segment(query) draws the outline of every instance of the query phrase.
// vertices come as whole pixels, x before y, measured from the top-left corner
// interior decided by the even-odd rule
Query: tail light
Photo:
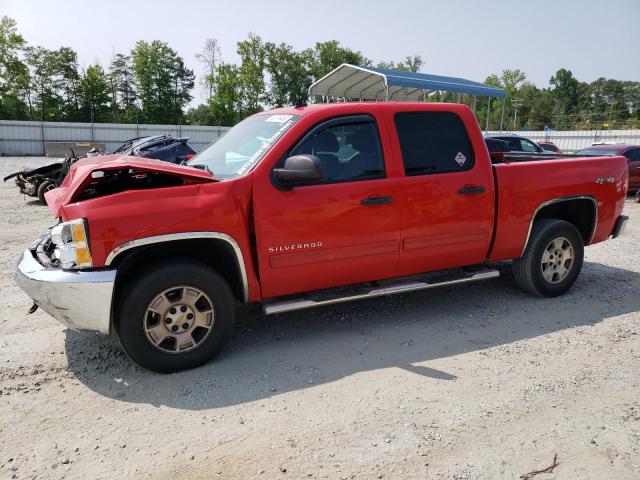
[[[187,160],[187,161],[191,159],[191,158],[195,156],[196,155],[192,153],[188,153],[184,155],[185,160]]]

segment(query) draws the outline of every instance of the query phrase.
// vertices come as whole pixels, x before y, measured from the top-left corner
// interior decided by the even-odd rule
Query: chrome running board
[[[499,271],[491,269],[467,274],[454,278],[442,281],[435,282],[419,281],[397,283],[391,286],[375,288],[364,293],[359,293],[345,296],[315,300],[302,298],[270,302],[263,304],[263,310],[266,315],[275,314],[346,302],[402,293],[433,288],[443,286],[460,284],[484,280],[499,277],[500,275]]]

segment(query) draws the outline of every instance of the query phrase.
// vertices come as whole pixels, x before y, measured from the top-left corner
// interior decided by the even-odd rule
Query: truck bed
[[[552,154],[553,155],[539,154],[534,155],[518,154],[509,156],[509,162],[492,165],[497,193],[496,197],[497,209],[495,239],[489,254],[489,260],[494,261],[520,257],[530,232],[532,218],[542,205],[568,198],[583,198],[587,201],[594,201],[596,219],[596,227],[591,239],[586,239],[585,243],[596,243],[606,240],[612,232],[615,220],[622,212],[625,195],[619,195],[622,190],[626,193],[628,176],[627,171],[627,163],[624,157],[583,157]]]

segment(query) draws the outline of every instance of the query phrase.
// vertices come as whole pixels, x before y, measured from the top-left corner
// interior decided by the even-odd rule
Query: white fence
[[[640,130],[602,130],[568,131],[551,131],[506,131],[500,132],[496,131],[488,132],[491,134],[510,133],[517,134],[535,141],[551,141],[564,151],[569,152],[574,152],[580,149],[590,146],[594,143],[604,142],[613,143],[624,143],[632,145],[640,145]]]
[[[49,122],[0,120],[0,155],[31,155],[36,156],[45,154],[44,142],[87,142],[105,144],[107,151],[113,151],[125,140],[136,137],[159,134],[168,134],[180,137],[190,137],[189,143],[195,150],[199,151],[222,135],[229,127],[177,125],[120,124]]]

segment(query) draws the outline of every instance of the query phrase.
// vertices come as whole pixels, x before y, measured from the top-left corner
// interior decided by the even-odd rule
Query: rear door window
[[[473,149],[465,127],[462,121],[456,114],[449,112],[404,112],[395,114],[395,124],[401,149],[406,176],[434,174],[465,171],[472,168],[475,161]]]

